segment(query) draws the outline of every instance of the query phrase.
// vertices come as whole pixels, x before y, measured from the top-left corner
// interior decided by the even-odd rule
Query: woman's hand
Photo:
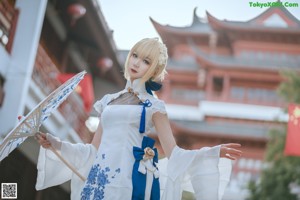
[[[36,132],[35,138],[40,145],[44,148],[46,148],[46,149],[50,147],[51,145],[50,141],[47,140],[47,138],[46,133],[38,132],[37,134]]]
[[[37,141],[43,148],[47,149],[51,147],[51,145],[54,149],[59,150],[61,149],[61,142],[59,138],[58,137],[54,137],[54,136],[48,133],[46,133],[38,132],[37,134],[36,132],[35,138]]]
[[[227,158],[233,160],[235,160],[241,156],[242,152],[243,151],[236,149],[241,147],[241,144],[235,143],[230,143],[226,144],[222,144],[221,146],[220,153],[220,157],[223,158]]]

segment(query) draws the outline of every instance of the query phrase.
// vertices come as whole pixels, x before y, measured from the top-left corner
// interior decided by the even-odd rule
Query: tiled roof
[[[295,55],[279,54],[276,56],[268,55],[270,56],[262,56],[257,53],[245,53],[237,57],[237,56],[226,55],[208,54],[203,51],[195,45],[191,44],[192,49],[193,49],[198,57],[212,63],[212,64],[217,65],[220,67],[228,67],[235,68],[233,67],[244,68],[254,68],[274,70],[281,70],[285,69],[300,70],[300,55]]]
[[[239,124],[231,122],[210,122],[208,123],[204,121],[202,122],[196,121],[198,122],[179,120],[175,120],[177,121],[172,120],[172,121],[176,126],[192,131],[192,132],[201,134],[201,133],[205,134],[209,133],[210,134],[214,134],[230,136],[247,137],[255,138],[260,139],[267,139],[268,137],[268,132],[272,129],[277,129],[281,130],[284,128],[279,125],[269,126],[264,125],[244,124]]]

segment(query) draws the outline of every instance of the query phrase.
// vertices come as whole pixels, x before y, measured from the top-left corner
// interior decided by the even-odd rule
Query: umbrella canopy
[[[71,78],[55,90],[50,94],[31,111],[25,117],[21,119],[18,125],[9,133],[7,135],[4,139],[0,145],[0,162],[11,152],[16,148],[23,142],[24,142],[27,137],[33,136],[38,132],[40,127],[45,120],[50,116],[53,111],[57,109],[62,102],[69,96],[79,83],[83,79],[86,72],[82,71]]]

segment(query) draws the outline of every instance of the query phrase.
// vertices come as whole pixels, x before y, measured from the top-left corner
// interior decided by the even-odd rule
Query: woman
[[[197,199],[206,200],[216,200],[221,199],[225,186],[219,163],[220,157],[234,160],[241,155],[241,151],[237,149],[240,144],[224,144],[210,148],[206,147],[199,150],[185,150],[178,147],[173,136],[165,108],[164,102],[154,97],[151,91],[161,87],[156,81],[162,81],[166,73],[166,66],[168,57],[166,46],[157,39],[146,38],[135,44],[129,53],[125,65],[125,77],[127,81],[125,89],[115,94],[107,94],[93,105],[98,112],[100,120],[97,130],[91,144],[73,144],[62,142],[49,134],[41,134],[36,137],[43,147],[39,156],[37,189],[42,189],[71,179],[71,199],[126,199],[140,200],[145,199],[156,200],[160,199],[169,200],[181,199],[181,184],[185,176],[190,178]],[[159,171],[157,166],[158,158],[157,150],[153,147],[155,141],[147,136],[151,131],[154,127],[156,131],[161,145],[165,154],[169,159],[165,184],[159,182]],[[53,169],[60,162],[47,150],[51,145],[61,151],[63,155],[80,172],[87,178],[86,182],[81,181],[68,170],[60,170],[59,174],[52,173]],[[61,163],[60,168],[65,168]]]

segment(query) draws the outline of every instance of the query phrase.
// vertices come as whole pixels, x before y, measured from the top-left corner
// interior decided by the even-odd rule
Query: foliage
[[[288,102],[293,103],[300,103],[300,75],[297,73],[290,71],[285,71],[280,74],[287,80],[280,84],[280,85],[278,89],[279,94]]]
[[[262,171],[260,179],[258,183],[253,181],[249,183],[248,188],[250,191],[250,195],[248,200],[297,200],[297,196],[291,193],[290,189],[290,185],[293,183],[300,185],[300,157],[286,156],[283,154],[284,150],[286,134],[286,130],[272,130],[270,133],[270,139],[268,143],[265,161],[268,165]],[[300,76],[296,73],[289,72],[285,72],[281,74],[285,77],[286,81],[282,83],[279,87],[278,91],[280,95],[288,101],[286,102],[300,103]]]

